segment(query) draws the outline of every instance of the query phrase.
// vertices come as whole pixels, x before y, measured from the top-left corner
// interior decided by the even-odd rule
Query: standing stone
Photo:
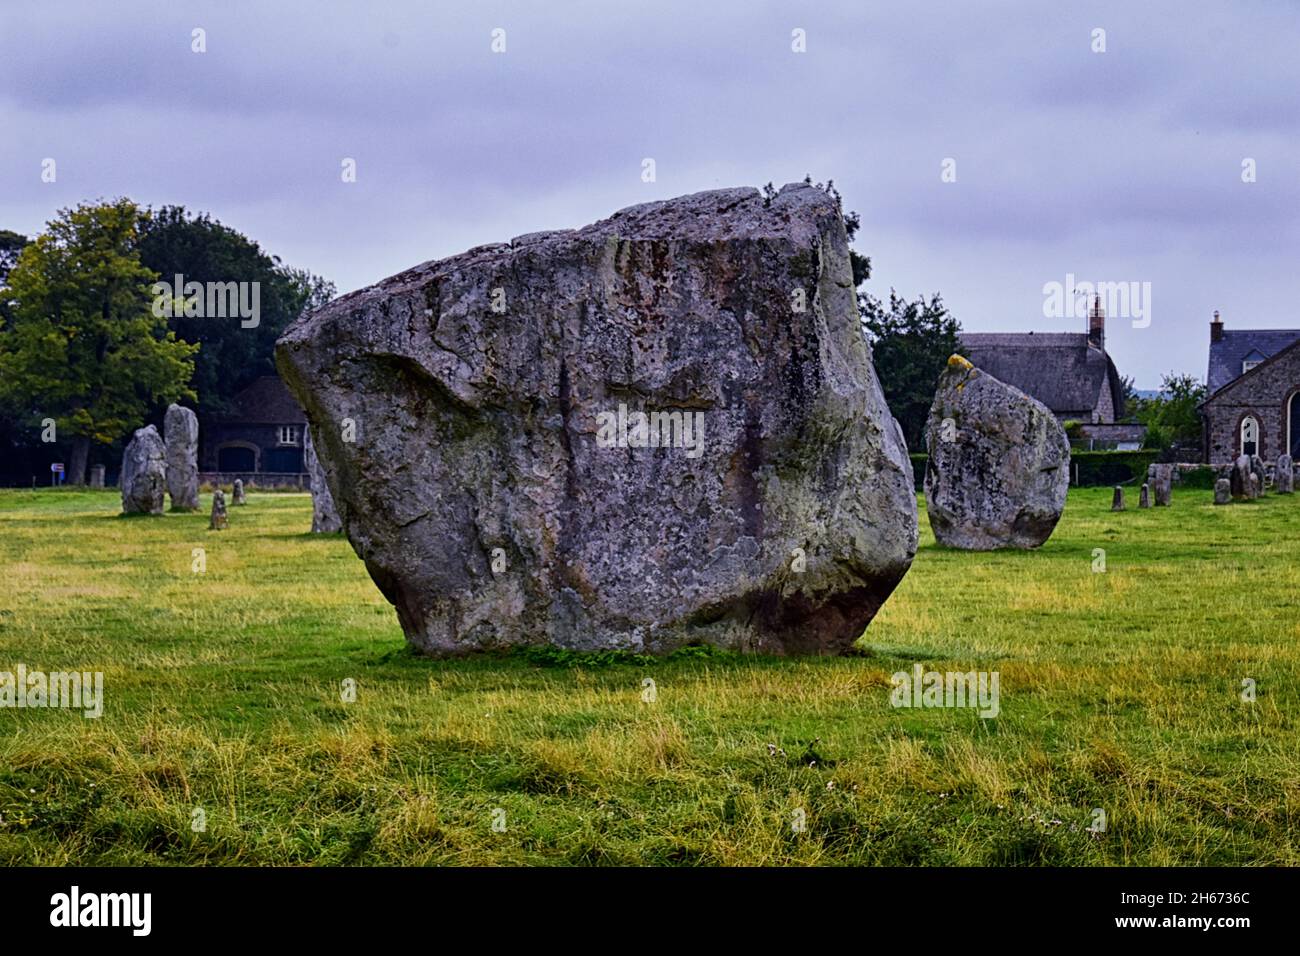
[[[210,530],[225,530],[228,526],[228,520],[227,507],[224,492],[220,489],[216,489],[213,493],[213,499],[210,522]]]
[[[1168,507],[1171,503],[1173,464],[1152,464],[1149,469],[1149,479],[1153,486],[1155,507]]]
[[[167,469],[167,485],[173,511],[193,511],[199,509],[197,456],[199,427],[194,411],[172,403],[167,409],[164,420],[165,450]]]
[[[1294,482],[1294,468],[1291,456],[1285,453],[1279,456],[1275,468],[1275,475],[1274,479],[1275,489],[1279,494],[1293,494]]]
[[[1258,499],[1262,493],[1262,488],[1260,479],[1257,473],[1252,471],[1249,476],[1249,488],[1247,496],[1250,500]]]
[[[1235,460],[1229,475],[1232,496],[1236,499],[1250,498],[1250,477],[1251,473],[1249,456],[1241,455]]]
[[[1230,504],[1232,499],[1230,479],[1225,478],[1220,478],[1215,481],[1214,494],[1214,505],[1223,505]]]
[[[858,319],[844,225],[837,201],[816,187],[791,184],[767,199],[754,189],[728,189],[635,206],[584,229],[528,235],[421,265],[303,316],[281,336],[276,355],[282,376],[313,422],[366,421],[353,443],[336,428],[321,429],[316,447],[352,545],[396,611],[410,643],[434,655],[544,642],[569,648],[666,652],[693,641],[762,653],[839,653],[849,650],[910,566],[917,544],[916,495],[902,432],[887,408]]]
[[[144,514],[159,515],[163,513],[166,476],[165,446],[154,425],[150,425],[135,431],[124,452],[121,472],[122,510],[124,514]]]
[[[91,466],[89,474],[89,486],[92,488],[104,488],[105,484],[105,476],[106,470],[103,464]]]
[[[1125,510],[1124,499],[1124,491],[1122,486],[1118,485],[1114,487],[1112,506],[1111,511],[1121,511]]]
[[[1037,400],[983,372],[959,355],[953,355],[940,379],[927,424],[928,465],[925,480],[927,513],[936,538],[943,545],[969,550],[988,550],[1007,547],[1036,548],[1049,538],[1064,509],[1069,480],[1069,444],[1065,431],[1049,410]]]
[[[1262,496],[1265,492],[1267,484],[1267,473],[1265,465],[1262,458],[1258,455],[1252,455],[1249,459],[1249,463],[1250,471],[1257,476],[1258,482],[1258,492],[1255,497]]]
[[[244,485],[242,479],[236,478],[233,483],[232,496],[232,505],[237,506],[241,506],[246,504]]]
[[[1150,488],[1149,484],[1144,482],[1141,487],[1140,493],[1139,506],[1140,509],[1147,509],[1151,507],[1150,492]]]
[[[342,523],[328,486],[324,469],[315,451],[311,436],[312,429],[309,425],[305,430],[304,439],[304,466],[310,477],[310,487],[313,504],[312,533],[335,533],[342,530]]]

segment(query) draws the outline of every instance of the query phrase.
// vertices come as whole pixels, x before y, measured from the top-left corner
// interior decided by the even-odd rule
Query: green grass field
[[[252,493],[226,532],[208,533],[205,514],[123,520],[115,492],[0,491],[0,669],[104,671],[105,715],[91,720],[72,710],[0,709],[0,864],[988,864],[1300,864],[1300,566],[1300,499],[1280,497],[1215,509],[1209,491],[1175,490],[1174,508],[1111,514],[1109,489],[1074,490],[1055,536],[1037,553],[972,554],[937,549],[922,516],[922,544],[911,572],[863,637],[861,657],[785,660],[696,652],[656,661],[528,655],[440,663],[408,654],[395,617],[342,537],[311,537],[308,496]],[[891,708],[889,675],[921,661],[928,669],[999,672],[1001,715],[983,720],[971,710]],[[1243,677],[1258,682],[1255,702],[1240,699]],[[1105,832],[1090,832],[1095,807],[1106,811]],[[206,572],[193,573],[195,547],[206,548]],[[340,687],[355,680],[356,702],[343,703]],[[1105,573],[1094,572],[1094,549],[1105,549]],[[648,676],[658,699],[641,700]],[[801,760],[813,739],[818,763]]]

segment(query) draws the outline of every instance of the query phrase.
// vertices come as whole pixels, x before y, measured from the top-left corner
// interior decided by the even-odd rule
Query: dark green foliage
[[[1070,484],[1086,487],[1134,483],[1138,485],[1144,483],[1149,465],[1159,460],[1160,452],[1156,449],[1132,450],[1071,451]],[[917,490],[922,490],[929,455],[922,453],[911,453],[910,457]],[[1197,477],[1183,480],[1183,486],[1191,488],[1213,488],[1213,471],[1207,468],[1208,479]],[[1199,476],[1199,472],[1192,472],[1192,476]]]
[[[1208,397],[1206,386],[1193,376],[1169,373],[1162,378],[1159,398],[1145,399],[1126,395],[1126,407],[1132,419],[1147,426],[1146,447],[1161,450],[1175,446],[1187,449],[1199,449],[1202,438],[1202,422],[1198,406]]]
[[[901,300],[891,288],[888,309],[879,300],[865,293],[858,295],[862,325],[872,344],[875,369],[891,411],[901,424],[909,450],[925,450],[924,430],[937,383],[951,354],[963,354],[959,337],[960,325],[944,306],[938,293],[909,302]]]
[[[212,414],[228,410],[235,395],[257,377],[276,373],[273,358],[274,343],[285,327],[306,309],[318,308],[335,295],[333,284],[304,270],[285,267],[278,257],[267,255],[256,242],[205,214],[190,214],[181,206],[167,206],[148,212],[141,226],[140,250],[142,263],[159,274],[162,282],[171,285],[178,273],[185,282],[259,282],[260,315],[257,327],[245,329],[237,318],[175,317],[167,321],[179,339],[202,346],[196,358],[193,382],[201,412]]]
[[[1160,452],[1156,449],[1134,450],[1073,451],[1071,455],[1071,483],[1081,486],[1109,486],[1132,483],[1139,485],[1144,482],[1149,465],[1158,460]]]

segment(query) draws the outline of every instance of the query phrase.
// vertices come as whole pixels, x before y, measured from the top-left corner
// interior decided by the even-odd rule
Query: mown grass
[[[917,562],[850,658],[786,660],[691,652],[663,661],[544,654],[438,663],[408,655],[394,616],[343,539],[309,536],[309,497],[252,493],[224,533],[208,533],[204,514],[122,520],[113,492],[0,491],[0,669],[103,670],[106,711],[97,721],[66,710],[0,710],[0,864],[1298,864],[1300,821],[1300,573],[1294,555],[1300,532],[1300,500],[1281,497],[1215,509],[1209,491],[1176,491],[1173,509],[1110,513],[1108,489],[1073,491],[1061,526],[1041,552],[973,554],[936,549],[925,522]],[[917,662],[936,670],[998,670],[1002,713],[985,721],[969,710],[892,709],[889,676]],[[1089,833],[1094,807],[1106,810],[1106,832]],[[194,547],[206,548],[206,572],[192,572]],[[1255,703],[1240,699],[1245,677],[1258,682]],[[339,688],[355,680],[356,702],[343,703]],[[642,701],[643,679],[655,681],[656,700]],[[1105,549],[1105,573],[1093,571],[1097,548]],[[206,830],[192,828],[196,808],[206,815]]]

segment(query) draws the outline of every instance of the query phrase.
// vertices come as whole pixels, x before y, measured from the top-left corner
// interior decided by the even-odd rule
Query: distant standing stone
[[[1146,482],[1142,484],[1140,492],[1139,509],[1146,509],[1151,507],[1149,491],[1149,486]]]
[[[213,492],[213,500],[210,523],[210,530],[224,530],[228,528],[228,522],[227,507],[223,490],[218,489]]]
[[[232,495],[232,504],[236,506],[241,506],[246,504],[244,486],[242,480],[238,478],[234,480]]]
[[[1152,464],[1150,468],[1149,478],[1154,486],[1154,504],[1158,507],[1168,507],[1171,503],[1173,464]]]
[[[1117,485],[1114,489],[1112,505],[1112,511],[1121,511],[1125,510],[1124,497],[1124,492],[1122,486]]]
[[[173,511],[193,511],[199,509],[197,456],[199,428],[197,418],[194,411],[172,403],[166,411],[164,422],[166,473],[167,486]]]
[[[1248,456],[1242,455],[1235,460],[1229,475],[1232,496],[1237,499],[1250,497],[1250,460]]]
[[[95,488],[103,488],[105,485],[105,466],[101,465],[95,465],[90,468],[89,483],[90,487]]]
[[[311,491],[313,503],[312,533],[334,533],[342,530],[342,523],[327,484],[324,470],[315,452],[311,436],[312,429],[309,425],[305,430],[304,449],[304,465],[310,476]]]
[[[1230,479],[1225,478],[1221,478],[1216,481],[1214,489],[1214,504],[1219,505],[1223,505],[1230,504],[1232,500]]]
[[[166,476],[165,450],[163,441],[153,424],[135,431],[124,452],[121,476],[123,514],[146,514],[159,515],[163,513]]]
[[[1061,425],[1043,403],[981,371],[961,356],[953,355],[940,378],[925,431],[929,456],[924,484],[929,519],[938,543],[966,550],[1039,547],[1049,538],[1065,507],[1069,478],[1069,441]]]
[[[1258,474],[1251,472],[1249,478],[1249,485],[1248,498],[1253,500],[1258,499],[1261,495],[1261,483]]]
[[[1261,457],[1257,455],[1252,455],[1249,460],[1250,471],[1258,477],[1258,490],[1256,497],[1262,496],[1266,490],[1267,476],[1266,467]]]
[[[1293,494],[1294,480],[1294,468],[1291,456],[1284,453],[1278,458],[1275,468],[1275,489],[1280,494]]]

